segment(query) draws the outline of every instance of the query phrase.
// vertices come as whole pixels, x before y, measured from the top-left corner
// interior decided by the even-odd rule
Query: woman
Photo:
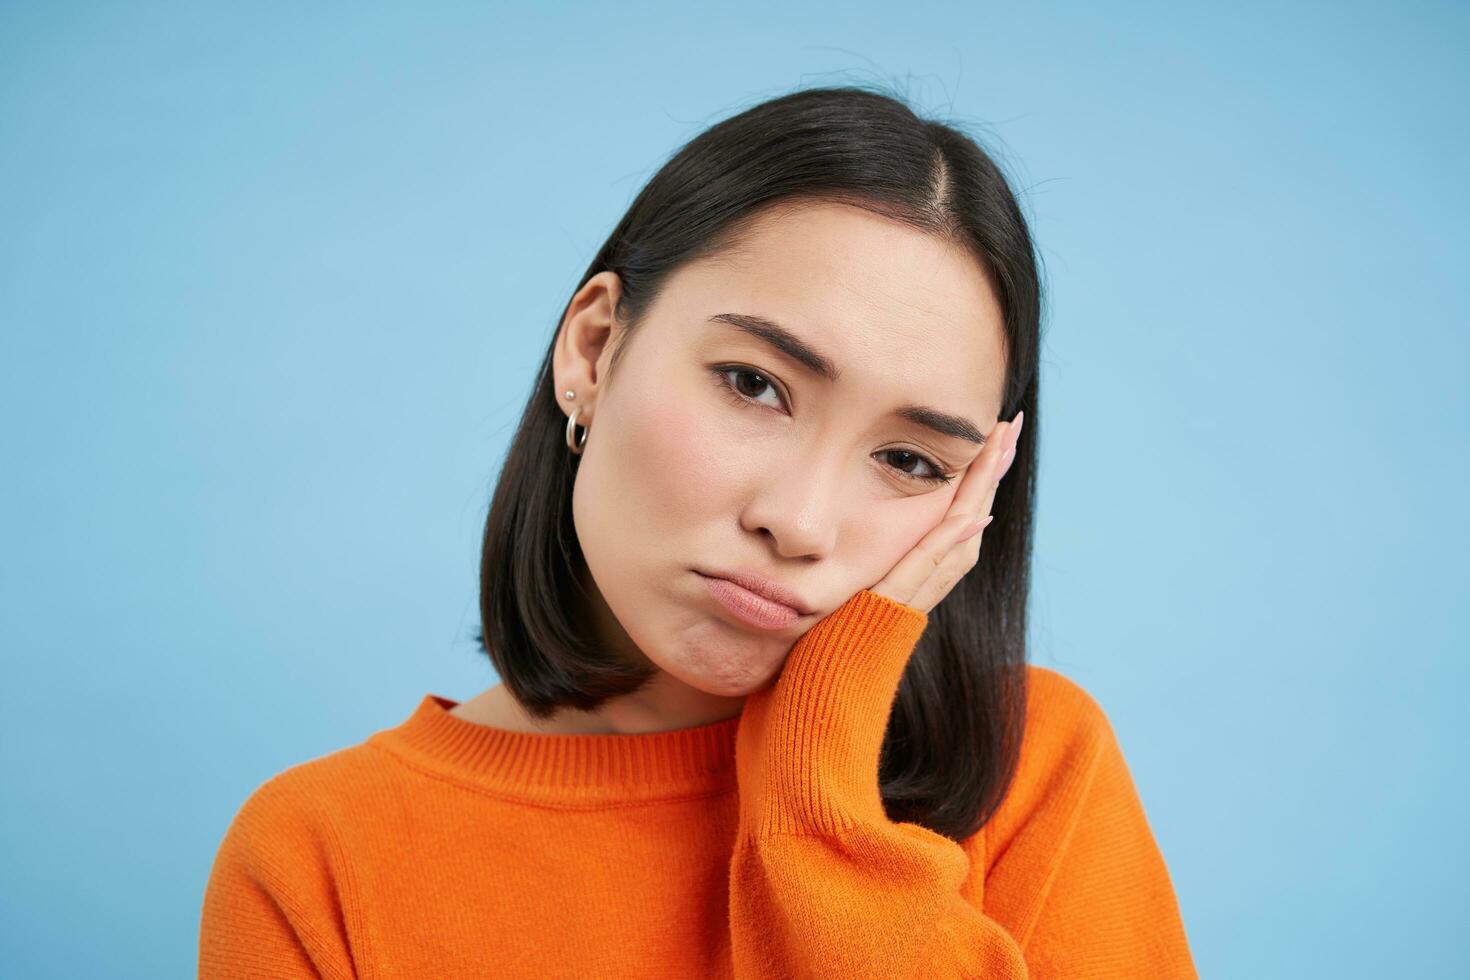
[[[1026,664],[1025,638],[1037,433],[1040,290],[1029,230],[1000,170],[970,139],[877,91],[828,87],[778,97],[714,126],[678,151],[632,203],[568,303],[504,466],[487,519],[481,575],[483,642],[502,683],[462,703],[429,693],[402,724],[269,779],[243,805],[222,842],[204,898],[200,976],[436,977],[1195,977],[1172,885],[1107,717],[1085,690],[1056,672]]]

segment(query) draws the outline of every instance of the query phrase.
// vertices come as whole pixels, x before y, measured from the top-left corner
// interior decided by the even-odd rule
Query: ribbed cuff
[[[859,823],[886,820],[878,785],[878,763],[889,717],[904,669],[929,619],[926,613],[864,588],[797,640],[775,684],[746,698],[737,738],[736,759],[740,788],[742,829],[758,835],[786,833],[835,833]]]

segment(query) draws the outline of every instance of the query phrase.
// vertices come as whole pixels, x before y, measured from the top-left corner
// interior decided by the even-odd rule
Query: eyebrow
[[[757,315],[734,313],[719,313],[709,317],[707,322],[725,324],[736,328],[776,349],[823,379],[836,383],[842,373],[832,359],[816,350],[795,334],[770,319]],[[896,409],[894,414],[916,424],[924,426],[940,434],[958,438],[983,446],[987,438],[970,419],[943,412],[930,406],[907,404]]]

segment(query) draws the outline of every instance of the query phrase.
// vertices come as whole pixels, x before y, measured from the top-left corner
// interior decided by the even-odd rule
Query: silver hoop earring
[[[568,419],[565,436],[568,449],[575,455],[581,455],[587,438],[588,431],[590,427],[584,426],[581,439],[577,440],[575,436],[576,421],[580,413],[580,406],[573,411]]]

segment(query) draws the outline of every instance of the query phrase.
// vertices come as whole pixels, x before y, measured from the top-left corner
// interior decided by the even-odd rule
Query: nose
[[[830,554],[834,548],[842,499],[839,491],[844,479],[844,461],[834,452],[772,467],[764,471],[741,516],[741,523],[747,530],[768,535],[775,553],[786,558],[817,558]]]

